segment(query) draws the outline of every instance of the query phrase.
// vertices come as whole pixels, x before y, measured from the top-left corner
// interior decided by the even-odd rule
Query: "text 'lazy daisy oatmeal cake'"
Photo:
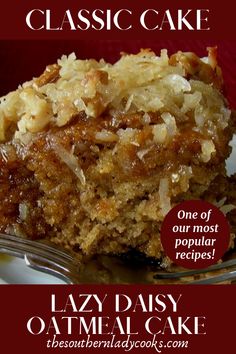
[[[169,57],[166,50],[162,50],[159,56],[149,50],[142,50],[136,55],[125,54],[113,65],[101,60],[77,60],[74,54],[62,57],[57,64],[48,66],[42,75],[24,84],[0,100],[0,231],[32,239],[47,239],[77,253],[79,257],[97,254],[120,254],[134,249],[150,257],[166,260],[160,240],[160,227],[165,216],[172,207],[186,199],[204,199],[216,204],[226,213],[231,223],[232,237],[235,231],[236,219],[233,205],[236,201],[235,179],[226,177],[225,161],[230,154],[229,142],[232,138],[235,120],[222,93],[222,75],[216,61],[216,48],[208,48],[208,57],[201,59],[193,53],[178,52]]]

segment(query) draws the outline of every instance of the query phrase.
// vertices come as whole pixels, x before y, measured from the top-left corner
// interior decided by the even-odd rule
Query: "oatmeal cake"
[[[221,72],[216,60],[216,48],[208,48],[208,57],[200,58],[192,53],[177,52],[169,57],[166,50],[162,50],[159,57],[150,50],[142,50],[136,55],[122,54],[121,58],[113,65],[101,60],[77,60],[75,54],[64,56],[55,64],[48,66],[41,76],[25,83],[16,90],[1,98],[0,109],[0,232],[13,234],[33,239],[47,239],[81,255],[89,256],[100,253],[120,254],[134,248],[150,257],[160,258],[164,256],[159,234],[163,218],[174,205],[184,199],[204,198],[223,205],[229,203],[214,191],[214,201],[210,190],[219,179],[228,186],[224,162],[231,152],[229,145],[233,133],[234,119],[222,92],[223,84]]]

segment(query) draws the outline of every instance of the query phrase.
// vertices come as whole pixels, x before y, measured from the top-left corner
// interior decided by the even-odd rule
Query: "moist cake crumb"
[[[231,194],[235,179],[226,177],[225,161],[231,152],[229,143],[233,135],[233,115],[223,94],[223,81],[221,71],[217,64],[215,48],[208,48],[208,57],[200,58],[193,53],[178,52],[170,57],[165,49],[158,56],[150,50],[141,50],[137,55],[125,54],[113,65],[101,60],[77,60],[74,54],[62,57],[57,64],[48,66],[42,75],[22,85],[15,91],[0,99],[0,231],[34,239],[47,239],[81,255],[106,254],[119,254],[135,249],[151,257],[160,259],[165,257],[160,240],[160,228],[164,217],[173,206],[185,199],[205,199],[217,204],[223,197],[211,188],[219,181],[230,191],[219,207],[230,215],[235,215],[232,206],[235,201]],[[235,217],[231,217],[234,226]],[[232,236],[235,231],[232,225]]]

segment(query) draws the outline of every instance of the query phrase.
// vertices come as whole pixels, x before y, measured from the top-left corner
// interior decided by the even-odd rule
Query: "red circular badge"
[[[161,241],[166,255],[175,263],[186,268],[195,269],[204,268],[216,263],[224,254],[228,250],[230,239],[230,230],[228,222],[223,213],[215,206],[205,201],[199,200],[189,200],[181,203],[174,207],[166,216],[163,222],[161,230]]]

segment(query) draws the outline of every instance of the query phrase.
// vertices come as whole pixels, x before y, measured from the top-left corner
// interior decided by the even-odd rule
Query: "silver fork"
[[[33,241],[22,238],[15,236],[3,234],[0,233],[0,252],[12,256],[22,258],[24,259],[26,265],[31,268],[45,273],[53,275],[61,279],[67,283],[72,284],[77,283],[77,277],[79,264],[70,254],[57,248],[38,241]]]
[[[53,246],[37,241],[32,241],[22,238],[10,235],[0,234],[0,253],[4,253],[13,256],[23,258],[27,266],[33,269],[56,276],[64,281],[68,284],[97,283],[105,283],[128,284],[135,283],[158,284],[170,284],[174,283],[183,284],[212,284],[230,282],[236,281],[236,257],[223,262],[201,270],[166,271],[156,267],[142,264],[138,265],[137,262],[132,266],[132,262],[128,264],[120,258],[113,256],[108,256],[102,255],[90,260],[86,263],[82,264],[70,254],[63,250],[58,249],[55,245]]]
[[[236,258],[228,260],[221,263],[213,265],[209,267],[204,269],[184,271],[170,272],[157,272],[154,277],[156,279],[168,281],[181,280],[183,283],[186,278],[185,284],[213,284],[229,282],[231,283],[236,281]]]

